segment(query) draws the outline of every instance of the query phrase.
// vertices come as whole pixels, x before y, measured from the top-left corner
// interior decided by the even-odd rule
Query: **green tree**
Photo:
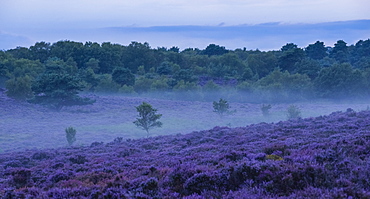
[[[76,73],[73,73],[74,70],[70,70],[71,68],[65,65],[63,61],[57,60],[55,62],[51,61],[47,65],[45,72],[38,77],[32,86],[32,90],[35,97],[28,101],[34,103],[46,105],[52,108],[57,110],[61,110],[65,106],[83,105],[90,104],[94,103],[95,101],[88,98],[83,98],[77,95],[80,93],[78,92],[83,90],[84,86],[81,80]]]
[[[349,53],[347,43],[342,40],[338,40],[337,43],[334,44],[334,47],[330,53],[330,57],[335,59],[336,60],[341,63],[348,62],[349,60]]]
[[[157,110],[158,109],[155,109],[149,104],[145,102],[142,103],[142,104],[136,107],[135,107],[139,115],[139,117],[133,122],[137,127],[141,128],[147,132],[147,136],[149,137],[149,129],[156,127],[160,127],[162,126],[162,122],[158,121],[162,116],[162,114],[156,114]]]
[[[172,74],[172,68],[174,63],[166,61],[164,61],[164,63],[163,61],[157,69],[157,73],[160,75],[168,75]]]
[[[318,96],[321,97],[328,98],[349,97],[361,96],[367,89],[362,75],[359,70],[354,70],[349,63],[343,63],[339,64],[335,64],[330,67],[323,68],[314,82],[314,86]]]
[[[36,61],[20,58],[22,59],[9,59],[6,67],[7,69],[7,73],[8,79],[5,84],[7,91],[7,95],[12,98],[20,100],[24,100],[32,97],[32,92],[31,87],[32,83],[37,76],[44,71],[44,67],[38,60]]]
[[[231,114],[235,112],[236,111],[230,111],[230,107],[229,103],[225,100],[221,98],[220,99],[218,102],[214,101],[213,104],[213,108],[215,113],[216,113],[222,118],[223,116],[227,114]]]
[[[301,74],[301,75],[305,74],[313,80],[314,79],[317,77],[321,69],[321,67],[319,61],[313,59],[307,58],[305,58],[295,64],[294,68],[295,68],[293,72],[296,73]]]
[[[358,41],[354,47],[350,52],[350,60],[353,65],[357,68],[361,68],[362,69],[366,68],[370,68],[370,39],[364,41],[362,40]]]
[[[93,69],[94,72],[98,72],[100,67],[99,66],[99,62],[100,62],[99,60],[94,58],[90,58],[85,64],[85,68],[89,68]]]
[[[7,89],[6,93],[9,97],[20,100],[24,100],[32,97],[33,96],[31,86],[32,84],[31,79],[27,74],[26,76],[18,77],[13,78],[6,81],[6,89]]]
[[[174,79],[179,82],[179,81],[183,80],[185,82],[192,82],[194,80],[193,77],[193,71],[189,69],[182,69],[179,71],[174,75]]]
[[[284,52],[291,51],[297,49],[298,47],[296,44],[292,43],[287,43],[286,45],[282,46],[281,51]]]
[[[304,51],[300,48],[299,48],[294,44],[288,44],[282,47],[282,49],[283,54],[279,58],[279,62],[278,60],[279,66],[283,71],[286,70],[290,72],[292,72],[296,69],[294,67],[297,62],[301,61],[304,57]]]
[[[163,60],[159,59],[156,55],[161,54],[159,53],[155,53],[156,51],[152,49],[151,48],[148,43],[145,43],[133,42],[126,47],[124,53],[122,54],[122,58],[123,64],[135,74],[136,74],[138,69],[140,66],[144,66],[145,71],[149,71],[149,69],[153,66],[159,66],[160,64]]]
[[[262,78],[255,83],[255,87],[263,98],[261,100],[274,101],[299,100],[304,99],[310,96],[312,87],[312,83],[310,78],[306,75],[296,74],[290,74],[288,71],[282,72],[280,70],[276,69],[268,75],[266,77]]]
[[[86,87],[85,89],[90,91],[94,91],[94,90],[99,83],[99,79],[92,68],[88,68],[84,69],[80,69],[79,71],[79,75],[82,81],[85,83]]]
[[[122,86],[124,85],[131,86],[135,85],[135,77],[128,68],[119,67],[113,70],[112,77],[113,81],[114,81]]]
[[[278,67],[278,60],[274,53],[270,52],[257,52],[259,53],[252,54],[248,56],[246,61],[248,66],[250,67],[254,74],[256,74],[261,78],[266,76],[271,72],[277,67]]]
[[[50,48],[50,57],[57,57],[63,60],[63,61],[67,61],[69,59],[73,60],[79,68],[83,67],[86,61],[85,62],[84,55],[84,47],[83,43],[79,42],[70,41],[66,40],[68,41],[59,41],[53,44]]]
[[[211,56],[214,55],[222,55],[228,53],[229,51],[225,49],[225,47],[214,44],[209,44],[206,48],[202,53],[205,55]]]
[[[44,62],[50,57],[50,53],[51,47],[50,43],[44,42],[38,42],[34,44],[36,45],[30,47],[29,50],[30,53],[33,60],[39,60],[40,62]]]
[[[120,85],[116,83],[116,82],[112,80],[112,76],[109,74],[102,74],[97,76],[98,80],[98,84],[97,85],[94,89],[95,92],[108,93],[113,93],[118,91],[120,87]]]
[[[314,44],[310,44],[306,47],[305,51],[307,56],[312,59],[317,60],[323,59],[323,58],[327,56],[327,50],[324,44],[324,42],[316,41],[316,43]]]

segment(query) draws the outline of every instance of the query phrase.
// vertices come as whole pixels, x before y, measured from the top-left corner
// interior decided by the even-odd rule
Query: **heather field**
[[[262,104],[240,103],[229,102],[232,110],[237,110],[235,114],[226,116],[221,118],[213,111],[212,102],[169,100],[140,97],[129,97],[106,95],[87,95],[91,98],[96,100],[95,104],[84,106],[66,107],[59,112],[51,110],[41,106],[24,102],[19,102],[6,96],[5,93],[0,91],[0,152],[4,152],[27,149],[42,148],[55,148],[68,146],[65,135],[65,129],[70,126],[74,127],[77,131],[75,146],[88,146],[93,142],[110,142],[119,136],[125,139],[134,139],[146,137],[146,132],[136,127],[133,123],[137,116],[135,106],[139,105],[144,101],[149,103],[163,115],[161,119],[163,126],[162,128],[155,128],[150,131],[150,136],[185,134],[197,131],[210,129],[216,126],[241,127],[251,124],[256,124],[262,122],[275,122],[287,120],[286,109],[290,104],[272,104],[269,117],[264,117],[260,108]],[[329,114],[334,111],[344,111],[348,108],[352,108],[356,111],[365,110],[370,103],[359,103],[355,104],[319,102],[313,103],[306,102],[294,104],[301,109],[302,117],[312,117]]]
[[[20,143],[24,143],[21,148],[32,142],[46,142],[45,146],[64,146],[63,129],[66,124],[75,126],[79,129],[79,146],[48,149],[34,149],[21,152],[9,152],[0,154],[0,194],[5,198],[173,198],[293,198],[370,198],[370,111],[354,111],[350,109],[325,116],[312,117],[279,122],[253,124],[242,127],[216,127],[205,130],[190,132],[194,128],[206,128],[215,124],[218,120],[212,116],[212,112],[205,112],[209,107],[209,103],[193,102],[176,102],[156,100],[149,101],[165,114],[171,115],[163,118],[163,122],[171,125],[154,132],[152,137],[136,139],[125,139],[129,137],[143,137],[142,133],[129,126],[128,119],[135,114],[129,108],[142,100],[137,98],[101,97],[94,106],[81,109],[70,109],[57,113],[21,104],[5,107],[8,111],[2,114],[2,120],[8,118],[4,129],[2,122],[2,136],[14,133],[12,139],[5,136],[8,150]],[[245,124],[252,122],[253,114],[259,119],[258,106],[245,104],[231,104],[235,107],[245,107],[235,117],[239,123],[245,117]],[[310,105],[325,112],[324,105]],[[193,111],[193,119],[186,111],[190,106]],[[278,112],[285,108],[282,104],[274,110]],[[101,143],[115,136],[123,137]],[[186,118],[194,123],[194,127],[189,128],[191,122],[186,122]],[[88,145],[84,144],[93,139],[97,141]],[[125,134],[126,130],[139,135]],[[171,130],[171,135],[164,135],[167,130]],[[302,107],[303,112],[308,112],[308,108]],[[43,118],[43,123],[34,124]],[[21,134],[17,130],[28,130]],[[48,130],[55,133],[45,135]],[[175,113],[182,110],[183,114]]]

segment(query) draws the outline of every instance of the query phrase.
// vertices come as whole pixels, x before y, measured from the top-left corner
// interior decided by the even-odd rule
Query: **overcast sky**
[[[172,38],[171,42],[163,40],[164,35],[141,32],[137,36],[123,32],[111,34],[95,31],[111,27],[126,27],[179,26],[191,25],[200,26],[222,26],[257,25],[263,23],[279,22],[281,24],[317,23],[366,19],[370,19],[370,14],[368,10],[370,6],[370,0],[222,0],[103,0],[0,0],[0,45],[0,49],[13,48],[19,45],[31,45],[37,41],[55,42],[59,40],[78,40],[83,42],[91,40],[119,42],[126,46],[132,40],[143,42],[147,41],[151,44],[160,45],[162,41],[164,45],[175,45],[175,40],[180,44],[176,45],[181,47],[190,41],[195,45],[199,42],[203,45],[211,41],[218,42],[214,39],[200,38],[175,38],[173,34],[169,39],[167,34],[167,40]],[[229,40],[224,43],[240,42],[244,39],[238,40],[231,35]]]

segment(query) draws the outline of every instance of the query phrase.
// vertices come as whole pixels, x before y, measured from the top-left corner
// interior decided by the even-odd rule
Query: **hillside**
[[[237,109],[235,114],[222,118],[213,112],[212,101],[192,101],[170,100],[140,97],[127,97],[120,95],[96,95],[88,94],[87,96],[97,101],[92,105],[68,107],[64,108],[59,112],[48,109],[42,106],[15,100],[6,96],[5,93],[0,91],[0,153],[4,152],[21,151],[25,149],[67,147],[67,143],[64,130],[72,125],[77,131],[75,146],[87,146],[96,141],[108,143],[118,137],[122,137],[125,139],[136,139],[146,137],[146,132],[136,127],[133,122],[137,116],[135,106],[139,105],[144,101],[153,105],[163,117],[160,119],[163,123],[163,127],[150,130],[150,136],[185,134],[190,132],[210,129],[216,126],[223,126],[236,127],[263,122],[276,122],[287,119],[286,110],[290,104],[273,104],[268,117],[263,116],[260,108],[262,104],[242,103],[230,102],[231,110]],[[357,111],[365,110],[369,102],[355,103],[303,102],[294,104],[302,110],[302,117],[315,117],[321,115],[327,115],[334,111],[345,110],[350,107]]]
[[[139,139],[127,139],[117,138],[109,143],[94,142],[89,146],[41,150],[30,150],[19,152],[0,154],[0,193],[6,198],[168,198],[317,198],[370,198],[370,161],[369,157],[370,147],[370,111],[356,112],[350,109],[345,112],[335,112],[330,115],[268,124],[262,123],[237,128],[217,127],[210,130],[199,131],[184,135],[180,134]]]

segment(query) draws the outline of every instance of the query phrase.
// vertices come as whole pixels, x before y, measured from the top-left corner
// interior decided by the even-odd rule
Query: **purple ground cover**
[[[78,146],[66,148],[35,150],[28,150],[21,152],[0,153],[0,194],[5,198],[206,198],[370,198],[370,111],[356,112],[349,109],[344,112],[334,112],[330,115],[272,123],[261,123],[237,128],[215,127],[209,130],[197,131],[183,135],[179,134],[175,135],[158,136],[142,139],[129,139],[117,138],[108,143],[94,142],[89,146]]]

